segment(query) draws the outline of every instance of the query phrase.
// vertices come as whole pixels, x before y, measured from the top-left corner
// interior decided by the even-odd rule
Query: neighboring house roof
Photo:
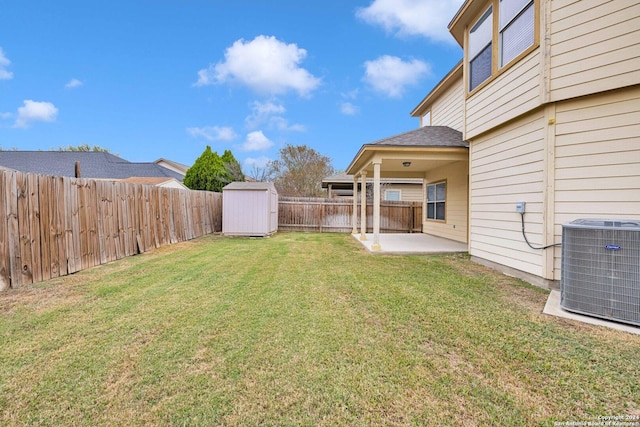
[[[190,167],[186,165],[170,160],[163,158],[158,158],[154,163],[174,171],[182,174],[182,175],[186,174],[186,172]]]
[[[184,175],[178,173],[154,163],[133,163],[107,152],[76,152],[54,151],[0,151],[0,167],[25,172],[45,175],[74,177],[76,161],[80,166],[80,174],[82,178],[109,179],[125,179],[133,176],[142,177],[157,177],[174,178],[179,181],[183,181]]]
[[[183,183],[174,178],[168,177],[130,177],[119,181],[130,183],[155,186],[162,187],[177,188],[188,189]]]

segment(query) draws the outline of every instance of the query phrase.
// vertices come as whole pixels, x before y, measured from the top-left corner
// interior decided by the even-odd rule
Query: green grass
[[[546,292],[473,263],[465,256],[372,256],[349,236],[332,234],[281,233],[266,239],[208,237],[168,247],[49,282],[0,294],[0,426],[42,425],[442,425],[553,425],[555,421],[599,421],[598,416],[640,416],[640,337],[543,315]]]

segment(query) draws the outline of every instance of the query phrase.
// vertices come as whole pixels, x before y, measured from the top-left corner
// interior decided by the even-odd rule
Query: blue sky
[[[55,0],[0,1],[0,145],[1,149],[47,150],[70,145],[90,144],[104,147],[130,161],[153,161],[161,157],[191,165],[209,144],[218,153],[230,148],[246,172],[278,157],[278,150],[287,144],[306,145],[331,158],[336,169],[345,169],[363,144],[417,128],[419,121],[408,114],[459,60],[463,53],[446,29],[463,0],[326,0],[321,2],[264,0]]]

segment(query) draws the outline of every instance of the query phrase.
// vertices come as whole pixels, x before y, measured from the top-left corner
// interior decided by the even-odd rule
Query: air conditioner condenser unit
[[[640,326],[640,220],[602,219],[580,219],[563,225],[562,250],[561,296],[561,307],[569,311]]]

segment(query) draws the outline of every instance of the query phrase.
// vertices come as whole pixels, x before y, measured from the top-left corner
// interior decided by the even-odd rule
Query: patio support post
[[[371,247],[371,251],[381,251],[380,238],[380,206],[381,198],[380,179],[381,165],[380,161],[378,161],[373,163],[374,169],[374,177],[373,216],[373,243]]]
[[[358,230],[357,227],[357,217],[358,219],[357,207],[358,203],[357,199],[358,193],[357,194],[358,184],[357,179],[358,179],[356,175],[354,175],[353,180],[353,198],[352,221],[352,234],[356,234]]]
[[[367,240],[366,235],[367,224],[366,218],[367,220],[366,208],[367,210],[366,197],[366,171],[361,172],[361,231],[360,240]]]

